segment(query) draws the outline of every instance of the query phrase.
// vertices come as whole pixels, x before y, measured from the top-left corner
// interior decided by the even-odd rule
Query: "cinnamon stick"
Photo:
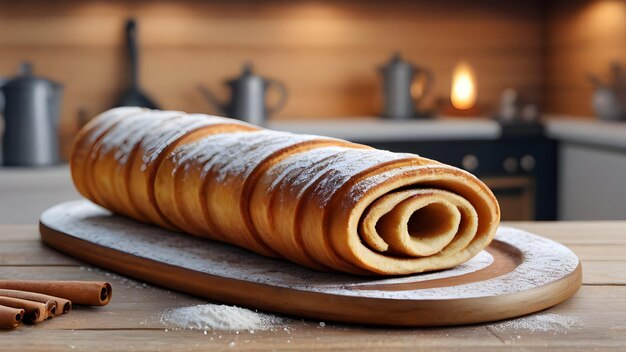
[[[56,304],[56,308],[53,315],[56,316],[69,313],[72,307],[72,302],[64,298],[57,297],[39,293],[18,290],[4,289],[0,289],[0,296],[11,297],[46,303],[53,300]]]
[[[52,300],[48,300],[48,301],[44,303],[46,307],[46,319],[55,317],[56,315],[56,306],[57,306],[56,302]]]
[[[43,321],[48,318],[48,306],[44,303],[26,300],[17,298],[0,296],[0,305],[6,306],[19,309],[23,309],[25,312],[23,320],[26,323],[38,323]]]
[[[65,298],[71,301],[75,304],[91,305],[98,306],[106,305],[110,301],[112,294],[112,289],[110,284],[105,282],[79,281],[41,281],[19,280],[0,280],[0,289],[8,289],[26,291],[40,293],[52,296]]]
[[[22,320],[25,313],[24,309],[15,308],[6,306],[0,305],[0,329],[12,329],[18,326]]]

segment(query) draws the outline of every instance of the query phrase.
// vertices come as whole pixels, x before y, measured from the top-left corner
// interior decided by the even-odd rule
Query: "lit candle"
[[[475,75],[473,69],[466,62],[462,62],[457,64],[453,72],[451,95],[451,102],[454,108],[461,110],[471,109],[475,105],[477,96],[476,81]]]

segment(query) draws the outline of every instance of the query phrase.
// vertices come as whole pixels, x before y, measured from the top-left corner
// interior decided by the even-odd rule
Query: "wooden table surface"
[[[546,349],[570,351],[576,348],[587,350],[616,350],[626,348],[626,221],[619,222],[509,223],[505,225],[521,228],[561,242],[576,252],[583,264],[583,287],[572,299],[547,311],[526,317],[497,323],[445,328],[411,329],[394,329],[333,324],[293,318],[273,331],[217,331],[175,330],[161,322],[160,315],[169,309],[207,303],[200,299],[143,284],[87,265],[54,251],[40,242],[37,227],[29,225],[0,225],[0,278],[27,279],[106,280],[112,283],[114,292],[113,300],[108,306],[95,308],[78,307],[69,315],[50,320],[35,326],[22,326],[12,331],[0,331],[0,350],[24,351],[61,350],[147,350],[151,351],[226,350],[386,350],[429,350],[436,348],[449,350],[482,351],[503,349],[530,350]]]

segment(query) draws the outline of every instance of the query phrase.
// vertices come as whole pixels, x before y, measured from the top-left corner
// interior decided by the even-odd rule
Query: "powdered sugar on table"
[[[251,332],[257,331],[270,330],[284,322],[282,318],[272,315],[257,312],[247,309],[235,306],[209,304],[199,305],[186,307],[169,310],[162,314],[161,318],[161,322],[169,326],[180,329],[203,330],[227,330],[234,331],[247,330]]]
[[[570,331],[581,327],[583,323],[581,319],[571,316],[562,315],[551,313],[540,313],[521,317],[516,319],[512,319],[488,325],[491,328],[497,331],[518,331],[523,330],[533,332],[549,332],[566,334]]]

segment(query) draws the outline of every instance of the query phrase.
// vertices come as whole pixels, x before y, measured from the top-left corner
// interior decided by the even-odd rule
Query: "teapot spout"
[[[212,91],[210,91],[207,87],[202,84],[198,84],[198,89],[209,104],[221,114],[226,114],[227,112],[227,106],[221,102],[219,100]]]

